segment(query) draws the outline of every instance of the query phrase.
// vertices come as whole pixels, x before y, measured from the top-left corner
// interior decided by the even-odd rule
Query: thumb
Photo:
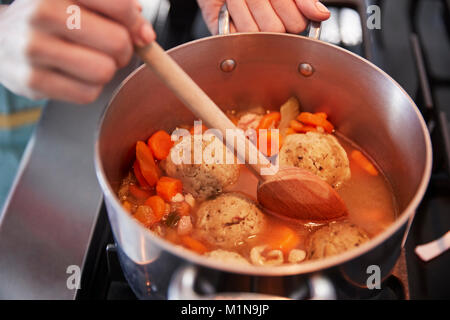
[[[326,20],[329,18],[330,14],[329,10],[319,1],[317,0],[295,0],[296,3],[302,14],[303,14],[310,20],[317,21],[321,21]]]
[[[218,20],[219,12],[221,8],[225,2],[225,0],[197,0],[202,13],[203,18],[211,34],[216,35],[218,32]]]

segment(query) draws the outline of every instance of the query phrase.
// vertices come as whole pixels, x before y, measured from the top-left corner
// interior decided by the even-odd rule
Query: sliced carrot
[[[182,236],[180,238],[183,245],[192,250],[200,254],[203,254],[209,250],[207,248],[204,244],[197,240],[189,236]]]
[[[281,119],[281,113],[279,112],[272,112],[263,116],[257,128],[257,132],[260,129],[264,129],[275,128],[278,124]]]
[[[304,125],[299,122],[296,120],[291,120],[289,124],[292,129],[296,132],[300,132],[304,126]]]
[[[156,187],[157,194],[167,201],[170,202],[173,197],[178,193],[182,193],[182,182],[179,180],[174,178],[168,177],[161,177],[158,181]]]
[[[138,208],[134,215],[135,218],[146,226],[146,227],[150,227],[155,223],[159,221],[154,214],[152,210],[149,206],[142,205],[138,207]]]
[[[152,152],[154,157],[159,160],[163,160],[166,159],[169,154],[171,149],[173,146],[173,140],[172,142],[171,137],[166,131],[162,130],[160,130],[156,132],[148,139],[148,145],[150,148]]]
[[[301,133],[314,132],[318,132],[317,128],[316,128],[312,126],[310,126],[304,125],[301,131],[299,132]]]
[[[270,157],[278,153],[281,148],[282,144],[282,138],[281,134],[272,132],[271,130],[264,130],[259,133],[258,140],[258,148],[266,155]],[[278,148],[274,145],[273,147],[272,144],[272,134],[275,134],[275,139],[278,138]],[[266,145],[265,149],[261,146],[263,146]]]
[[[291,134],[295,134],[297,132],[292,128],[290,127],[286,129],[285,134],[286,136]]]
[[[143,176],[137,160],[136,159],[133,165],[133,170],[136,178],[139,184],[142,189],[149,189],[150,187],[150,186]]]
[[[195,131],[196,128],[200,126],[194,126],[189,130],[191,135],[194,135]],[[201,126],[201,130],[200,128],[201,132],[199,133],[203,133],[207,130],[209,129],[203,124]]]
[[[296,120],[291,120],[290,123],[290,128],[291,128],[297,133],[302,133],[311,132],[315,132],[318,130],[314,127],[312,126],[305,125]]]
[[[334,130],[334,126],[326,119],[319,115],[313,114],[309,112],[303,112],[297,117],[297,121],[298,120],[303,123],[303,124],[323,127],[326,132],[330,133]]]
[[[373,176],[377,176],[378,175],[378,171],[372,163],[358,150],[353,150],[351,153],[351,158],[363,169],[371,175]]]
[[[173,243],[178,244],[180,243],[180,239],[178,233],[176,229],[167,228],[166,230],[165,239]]]
[[[278,226],[271,231],[271,239],[268,245],[272,249],[280,250],[284,252],[288,252],[297,246],[300,242],[300,238],[298,234],[292,229],[285,226]]]
[[[323,118],[323,119],[327,119],[328,115],[324,112],[317,112],[313,114],[316,115]]]
[[[165,212],[166,202],[159,196],[157,195],[149,197],[145,202],[145,205],[147,205],[151,207],[154,214],[158,221],[164,216]]]
[[[149,198],[152,194],[151,192],[144,190],[135,185],[131,184],[129,186],[129,191],[133,197],[139,200],[141,200]]]
[[[158,180],[160,175],[160,171],[155,162],[151,151],[149,147],[142,141],[138,141],[136,145],[136,158],[139,164],[139,167],[143,176],[147,182],[151,186],[155,186]]]

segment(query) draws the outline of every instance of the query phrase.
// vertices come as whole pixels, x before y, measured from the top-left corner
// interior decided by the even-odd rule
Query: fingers
[[[108,0],[77,0],[77,2],[90,9],[101,13],[106,16],[124,25],[129,31],[134,43],[140,46],[144,46],[152,41],[157,37],[151,26],[143,17],[140,13],[142,8],[137,0],[116,0],[112,1]]]
[[[218,34],[218,20],[219,12],[221,8],[225,2],[225,0],[213,0],[215,1],[207,0],[197,0],[199,6],[204,20],[210,32],[214,35]]]
[[[258,26],[253,17],[247,5],[246,1],[240,0],[227,0],[227,6],[231,17],[232,17],[235,27],[238,32],[255,32],[259,31]]]
[[[29,86],[32,89],[47,97],[51,97],[58,100],[69,101],[83,104],[93,102],[99,95],[102,89],[101,85],[88,84],[84,82],[69,77],[56,71],[44,68],[34,68],[30,77]]]
[[[12,74],[2,81],[19,93],[32,97],[41,96],[82,103],[91,102],[99,95],[105,83],[109,82],[117,68],[127,65],[133,53],[133,45],[144,45],[154,40],[155,35],[151,27],[140,14],[142,10],[137,0],[23,0],[15,2],[8,10],[7,19],[0,19],[0,30],[8,30],[2,34],[2,42],[8,49],[6,58],[0,67]],[[80,6],[81,12],[67,12],[68,8],[74,5]],[[71,28],[70,19],[77,19],[80,23],[77,28]],[[11,72],[11,65],[16,65],[17,72]]]
[[[71,77],[90,83],[100,85],[105,84],[111,80],[117,68],[114,60],[110,57],[100,52],[71,43],[62,40],[39,32],[34,32],[28,48],[28,56],[32,65],[52,69],[56,69],[62,73],[64,73]]]
[[[304,16],[311,20],[318,21],[322,21],[328,19],[330,15],[330,13],[328,10],[320,1],[316,0],[295,0],[296,3],[301,12],[305,15]]]
[[[306,27],[309,20],[322,21],[328,19],[330,14],[324,5],[317,0],[227,0],[227,6],[233,21],[238,32],[255,32],[259,31],[274,32],[280,32],[301,33]]]
[[[283,33],[286,31],[284,26],[272,7],[269,1],[253,0],[247,0],[247,4],[258,26],[261,31],[272,32],[278,32]]]
[[[230,21],[230,33],[236,33],[237,31],[237,29],[233,21]]]
[[[83,27],[78,30],[62,30],[60,35],[69,40],[102,52],[112,57],[114,57],[117,63],[118,67],[123,67],[127,65],[131,58],[133,53],[133,46],[128,31],[119,24],[105,18],[91,11],[87,11],[83,13]]]
[[[67,4],[71,1],[63,0],[52,1],[52,6],[43,6],[37,10],[31,21],[32,26],[36,28],[70,41],[82,46],[86,46],[92,49],[100,51],[109,56],[113,57],[119,68],[127,65],[132,56],[133,50],[131,39],[127,29],[120,24],[115,22],[89,10],[83,7],[81,11],[82,21],[82,25],[80,29],[69,30],[65,25],[66,14],[60,14],[65,11]],[[45,4],[49,2],[43,2]]]
[[[297,34],[301,32],[306,28],[308,21],[300,12],[295,3],[294,0],[271,0],[272,6],[278,16],[281,20],[287,32]]]

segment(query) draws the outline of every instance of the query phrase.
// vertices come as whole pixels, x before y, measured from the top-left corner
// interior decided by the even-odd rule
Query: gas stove
[[[33,138],[27,149],[17,178],[0,221],[0,298],[103,299],[136,299],[123,274],[118,259],[120,249],[115,245],[93,167],[93,140],[96,123],[113,90],[130,71],[137,67],[139,62],[135,60],[128,68],[121,71],[96,103],[83,107],[53,102],[47,107]],[[383,281],[382,290],[366,290],[336,285],[338,299],[422,299],[450,297],[450,281],[446,274],[450,264],[450,252],[445,253],[426,264],[414,253],[415,246],[437,239],[450,229],[450,134],[448,120],[450,116],[450,6],[449,0],[388,0],[380,1],[358,0],[323,0],[332,11],[332,19],[323,24],[322,39],[345,48],[370,60],[391,75],[412,97],[424,116],[432,137],[434,157],[432,178],[425,197],[418,209],[405,246],[392,275]],[[182,43],[209,35],[201,21],[195,1],[175,0],[170,3],[162,0],[151,16],[161,44],[167,49]],[[381,11],[381,29],[368,30],[365,26],[368,16],[367,7],[377,5]],[[66,286],[69,275],[68,266],[79,266],[81,273],[81,289],[75,290]],[[211,287],[212,280],[207,277],[197,280],[198,291]],[[155,288],[155,299],[167,298],[167,288]],[[249,283],[249,291],[254,291],[261,285],[250,276],[244,280]],[[299,283],[298,298],[308,298],[308,287]],[[221,291],[218,286],[212,290]]]

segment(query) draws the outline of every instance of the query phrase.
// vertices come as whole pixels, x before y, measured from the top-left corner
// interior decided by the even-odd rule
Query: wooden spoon
[[[226,141],[227,147],[240,158],[245,160],[246,165],[259,179],[257,194],[258,201],[267,209],[278,216],[282,216],[300,221],[326,221],[339,218],[347,214],[347,209],[342,199],[332,187],[318,177],[301,168],[287,168],[278,170],[245,136],[245,134],[237,135],[236,144],[230,141]],[[222,111],[161,47],[154,42],[144,48],[136,48],[136,52],[146,64],[196,116],[206,122],[209,127],[220,130],[225,138],[227,129],[238,129]],[[245,144],[246,148],[235,148]],[[251,159],[259,159],[259,161],[251,161]]]

